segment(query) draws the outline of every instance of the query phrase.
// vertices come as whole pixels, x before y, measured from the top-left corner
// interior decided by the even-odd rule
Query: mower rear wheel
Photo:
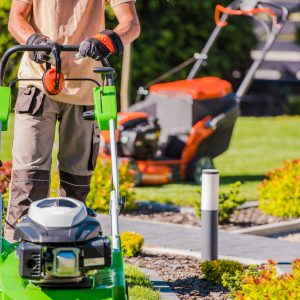
[[[210,157],[203,157],[195,161],[193,168],[193,179],[195,183],[200,185],[201,183],[202,175],[202,171],[205,169],[215,169],[213,161]]]

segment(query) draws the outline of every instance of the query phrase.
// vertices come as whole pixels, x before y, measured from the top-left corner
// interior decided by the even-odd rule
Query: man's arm
[[[8,25],[8,29],[12,36],[21,44],[26,44],[26,42],[31,35],[35,33],[35,31],[28,21],[28,18],[32,10],[32,4],[27,3],[16,0],[13,0],[10,12]]]
[[[136,11],[135,7],[134,2],[125,2],[114,7],[113,10],[118,20],[119,24],[114,30],[120,37],[124,45],[128,44],[135,40],[140,34],[141,28],[140,30],[140,25],[138,17]]]

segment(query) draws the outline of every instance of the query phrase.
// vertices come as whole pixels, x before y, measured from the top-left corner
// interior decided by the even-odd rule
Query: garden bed
[[[157,255],[143,254],[143,253],[138,256],[131,258],[126,258],[126,262],[137,266],[143,268],[155,270],[163,280],[169,284],[172,289],[180,299],[185,299],[194,300],[203,299],[207,300],[211,299],[222,300],[228,299],[228,291],[221,286],[213,284],[204,279],[199,266],[199,260],[192,258],[180,256],[166,255]]]
[[[137,210],[130,213],[126,213],[125,216],[129,218],[135,218],[154,221],[164,222],[183,225],[197,226],[201,226],[201,222],[194,212],[193,208],[187,208],[181,209],[178,207],[170,205],[162,205],[155,203],[143,202],[139,202]],[[289,220],[289,219],[270,216],[264,214],[258,207],[253,206],[249,207],[246,207],[235,210],[229,221],[225,224],[220,225],[220,229],[229,230],[236,230],[256,226],[270,224],[274,224],[283,221]]]

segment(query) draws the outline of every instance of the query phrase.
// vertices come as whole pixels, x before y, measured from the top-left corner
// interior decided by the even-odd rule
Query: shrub
[[[2,195],[3,200],[5,204],[6,207],[8,203],[9,193],[9,184],[11,177],[12,166],[12,162],[10,161],[8,161],[3,163],[1,168],[0,169],[0,191]]]
[[[97,164],[92,177],[90,186],[91,190],[87,197],[86,204],[93,209],[98,212],[107,213],[109,212],[110,194],[111,180],[111,165],[110,161],[102,159],[99,155],[97,162]],[[121,163],[119,167],[120,195],[126,197],[126,210],[130,210],[134,209],[136,205],[135,200],[135,195],[132,189],[134,185],[134,180],[133,176],[130,171],[127,163]]]
[[[227,274],[231,277],[235,276],[236,272],[236,271],[243,272],[243,265],[240,263],[235,261],[227,260],[217,260],[213,261],[205,261],[200,264],[200,268],[202,273],[203,273],[205,279],[213,283],[220,285],[222,285],[222,275]]]
[[[261,267],[259,272],[256,274],[245,274],[241,279],[240,288],[232,293],[231,298],[237,300],[256,300],[265,299],[280,300],[284,299],[293,300],[300,299],[300,260],[295,260],[292,264],[293,268],[291,273],[289,274],[286,273],[280,276],[278,275],[276,265],[273,261],[269,261],[267,265]]]
[[[135,256],[140,252],[144,242],[144,240],[143,236],[134,232],[125,231],[120,235],[121,239],[123,254],[127,257],[131,257]]]
[[[240,190],[241,182],[236,182],[236,183],[229,185],[229,190],[225,192],[222,190],[219,194],[219,223],[222,224],[228,222],[232,214],[236,208],[244,203],[245,203],[246,199],[241,197],[240,196]],[[201,217],[201,209],[200,211],[201,204],[201,200],[196,200],[194,203],[195,211],[196,215],[200,217]],[[198,198],[201,199],[201,197]],[[200,193],[201,195],[201,190]]]
[[[241,289],[241,286],[242,278],[246,276],[259,276],[261,275],[261,271],[257,265],[251,265],[247,267],[242,271],[237,269],[234,275],[228,273],[224,273],[222,276],[222,286],[226,288],[230,291],[233,292]]]
[[[294,160],[285,162],[283,167],[270,172],[267,175],[267,179],[263,180],[259,187],[259,207],[267,214],[280,217],[300,217],[300,160]]]
[[[154,291],[153,288],[152,284],[148,277],[144,274],[142,272],[140,269],[134,266],[127,264],[125,264],[125,278],[128,285],[129,292],[129,296],[130,300],[157,300],[161,297],[159,297],[159,293],[158,291]]]

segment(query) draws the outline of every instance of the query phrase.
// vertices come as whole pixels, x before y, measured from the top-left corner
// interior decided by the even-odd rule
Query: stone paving
[[[282,270],[289,268],[289,263],[296,258],[300,257],[300,243],[293,243],[276,239],[265,237],[243,234],[234,233],[223,231],[219,231],[219,257],[235,258],[241,261],[258,262],[256,263],[266,262],[269,258],[279,262],[279,265]],[[150,221],[145,221],[134,219],[130,219],[120,216],[120,226],[121,232],[126,230],[138,232],[144,236],[146,246],[152,246],[177,250],[178,254],[182,251],[189,252],[196,254],[201,255],[201,229],[196,227],[172,224]],[[110,218],[106,215],[100,215],[100,219],[104,233],[110,233]]]

